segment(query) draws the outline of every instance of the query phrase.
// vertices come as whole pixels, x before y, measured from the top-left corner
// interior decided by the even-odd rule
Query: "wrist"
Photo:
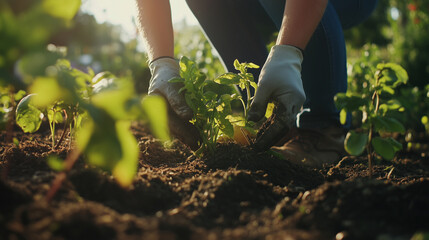
[[[157,57],[149,61],[149,65],[150,65],[154,62],[158,60],[166,58],[169,59],[175,60],[175,58],[170,56],[159,56],[161,57]]]
[[[301,64],[303,60],[303,52],[300,48],[290,45],[276,45],[272,47],[269,55],[268,58],[271,61],[276,61],[292,63],[292,62],[297,63],[298,60],[300,65]]]
[[[149,65],[152,75],[153,74],[160,72],[169,72],[177,74],[179,74],[180,70],[180,67],[179,62],[175,59],[171,57],[161,57],[156,59],[155,59],[150,62]]]

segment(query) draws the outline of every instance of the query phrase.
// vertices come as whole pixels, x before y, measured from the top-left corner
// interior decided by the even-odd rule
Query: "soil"
[[[368,178],[367,158],[346,156],[338,164],[316,169],[295,165],[268,152],[258,153],[248,148],[232,144],[219,145],[215,156],[198,158],[185,146],[178,141],[169,149],[162,147],[143,126],[134,126],[133,130],[141,148],[138,173],[132,186],[126,189],[119,186],[109,174],[87,165],[83,159],[79,159],[50,203],[46,201],[46,196],[57,173],[48,167],[45,158],[53,153],[65,158],[70,151],[67,141],[59,149],[51,151],[49,133],[25,134],[15,131],[14,136],[20,144],[6,144],[4,131],[0,135],[0,169],[2,176],[0,183],[0,239],[234,239],[409,239],[417,232],[429,232],[429,154],[424,152],[401,152],[393,161],[379,161],[374,165],[374,177]]]

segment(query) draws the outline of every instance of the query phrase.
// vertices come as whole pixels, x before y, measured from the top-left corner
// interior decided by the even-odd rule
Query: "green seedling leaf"
[[[382,87],[382,91],[389,94],[393,95],[395,92],[395,91],[392,87],[385,85],[383,86]]]
[[[43,8],[45,12],[54,17],[66,20],[71,20],[75,15],[79,9],[81,4],[81,0],[43,0],[42,5]]]
[[[231,138],[233,138],[234,134],[234,128],[233,126],[228,119],[224,118],[220,118],[220,130],[226,135]]]
[[[123,154],[121,159],[117,163],[112,171],[113,175],[121,186],[126,187],[132,184],[132,182],[136,174],[137,170],[139,149],[137,141],[133,135],[130,130],[130,122],[126,121],[120,121],[116,123],[116,129],[122,150]]]
[[[386,84],[390,85],[395,88],[396,87],[401,84],[406,84],[408,80],[408,75],[405,69],[400,66],[400,65],[393,63],[383,63],[377,65],[377,70],[382,71],[383,77],[385,76],[387,77],[382,80]],[[387,70],[388,72],[386,75],[383,70]]]
[[[51,122],[58,123],[62,123],[64,119],[60,108],[58,107],[54,107],[50,109],[48,109],[47,114],[48,120]]]
[[[36,93],[33,101],[34,105],[38,107],[47,107],[51,105],[58,100],[67,98],[68,94],[62,89],[58,83],[55,78],[43,77],[38,77],[30,87],[30,93]]]
[[[98,115],[95,119],[101,117],[102,121],[96,121],[96,123],[92,117],[86,120],[76,134],[77,146],[80,150],[86,154],[88,161],[91,165],[99,167],[104,170],[111,172],[114,168],[119,160],[123,158],[123,153],[118,135],[116,129],[115,121],[107,114],[102,112],[100,109],[92,109],[91,115]]]
[[[43,114],[41,110],[34,106],[33,102],[36,95],[34,94],[30,94],[22,99],[19,103],[16,110],[16,120],[17,124],[21,127],[24,132],[28,133],[32,133],[38,130],[39,129],[42,122],[43,116]]]
[[[24,97],[25,97],[27,93],[25,93],[27,92],[23,90],[19,90],[18,92],[14,94],[14,97],[15,101],[19,101]]]
[[[232,84],[236,84],[240,83],[240,76],[236,75],[238,74],[230,73],[226,73],[221,75],[214,80],[216,83],[223,84],[231,85]]]
[[[390,142],[390,143],[393,147],[395,152],[402,150],[403,147],[401,143],[390,137],[386,139],[386,140]]]
[[[362,154],[365,149],[366,145],[368,141],[368,135],[364,133],[358,133],[354,131],[351,131],[347,133],[345,140],[345,150],[350,154],[356,156]]]
[[[394,110],[398,110],[402,107],[399,101],[394,99],[392,99],[387,102],[387,103],[380,104],[379,109],[383,116],[383,114],[388,112],[389,111]]]
[[[229,115],[225,118],[229,120],[229,122],[233,124],[234,125],[241,127],[245,127],[245,121],[244,117],[239,115],[235,116],[231,115]]]
[[[170,140],[169,128],[168,127],[168,122],[167,105],[164,99],[160,96],[145,96],[141,102],[143,110],[150,124],[152,130],[155,136],[161,140],[165,142]]]
[[[170,79],[169,82],[174,83],[184,83],[184,79],[182,78],[172,78],[174,79]]]
[[[15,137],[13,139],[13,143],[16,147],[20,147],[19,146],[20,141]]]
[[[393,118],[380,116],[374,116],[376,117],[372,117],[371,120],[374,124],[374,130],[380,132],[393,132],[404,133],[405,131],[405,127],[397,120]]]
[[[64,160],[59,158],[58,156],[49,156],[47,159],[47,163],[49,167],[55,171],[59,171],[58,172],[66,170],[65,169],[65,167]]]
[[[375,152],[385,159],[388,160],[390,160],[394,158],[396,152],[390,141],[386,139],[380,137],[376,137],[372,139],[371,143],[373,147]]]
[[[216,82],[216,80],[214,81],[206,81],[204,86],[203,91],[206,92],[210,91],[215,93],[219,95],[219,96],[225,94],[230,94],[230,95],[234,94],[238,95],[239,93],[236,88],[232,85],[221,84]]]
[[[347,111],[343,109],[340,111],[340,123],[344,125],[346,123],[347,119]]]
[[[366,105],[368,101],[361,96],[356,94],[353,95],[349,95],[345,93],[337,93],[334,99],[336,106],[339,109],[343,109],[347,111],[354,111],[359,110],[359,108]]]
[[[105,85],[103,89],[99,91],[93,91],[95,92],[91,99],[93,104],[109,113],[110,116],[117,120],[122,119],[127,119],[129,120],[137,118],[131,114],[126,107],[127,103],[134,94],[133,89],[130,82],[113,82],[109,85]],[[97,84],[103,83],[105,79]]]
[[[233,64],[235,69],[239,71],[241,71],[241,65],[239,61],[237,60],[239,59],[235,59],[235,60]]]

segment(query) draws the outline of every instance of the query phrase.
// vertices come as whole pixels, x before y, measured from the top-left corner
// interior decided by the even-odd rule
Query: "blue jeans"
[[[347,86],[346,51],[343,29],[354,26],[366,19],[375,8],[378,0],[330,0],[323,17],[307,46],[304,53],[304,60],[302,66],[302,79],[307,99],[304,105],[304,109],[311,109],[301,114],[299,126],[303,128],[324,128],[339,123],[339,112],[336,108],[333,98],[339,92],[346,92]],[[278,31],[281,25],[284,10],[285,0],[187,0],[188,5],[198,20],[203,30],[211,43],[218,52],[225,67],[229,71],[234,71],[233,62],[236,58],[242,62],[252,62],[262,67],[268,55],[267,46],[274,33]],[[252,72],[257,80],[260,69]]]

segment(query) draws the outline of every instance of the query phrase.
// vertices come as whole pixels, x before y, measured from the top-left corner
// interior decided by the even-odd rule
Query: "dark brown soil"
[[[69,151],[67,143],[53,153],[47,133],[26,135],[16,132],[15,136],[20,142],[18,146],[5,143],[5,132],[0,134],[0,169],[2,176],[0,183],[0,239],[233,239],[409,239],[417,232],[429,232],[429,153],[403,152],[391,162],[381,161],[374,166],[374,178],[369,179],[366,158],[345,157],[339,164],[319,170],[295,165],[268,153],[257,153],[248,148],[232,144],[220,145],[214,157],[196,158],[188,148],[178,142],[170,149],[164,148],[141,127],[134,127],[135,133],[141,149],[138,173],[132,186],[128,189],[121,188],[110,175],[86,165],[83,159],[79,159],[52,201],[48,203],[45,198],[56,175],[45,163],[45,158],[51,154],[58,154],[65,159]]]

